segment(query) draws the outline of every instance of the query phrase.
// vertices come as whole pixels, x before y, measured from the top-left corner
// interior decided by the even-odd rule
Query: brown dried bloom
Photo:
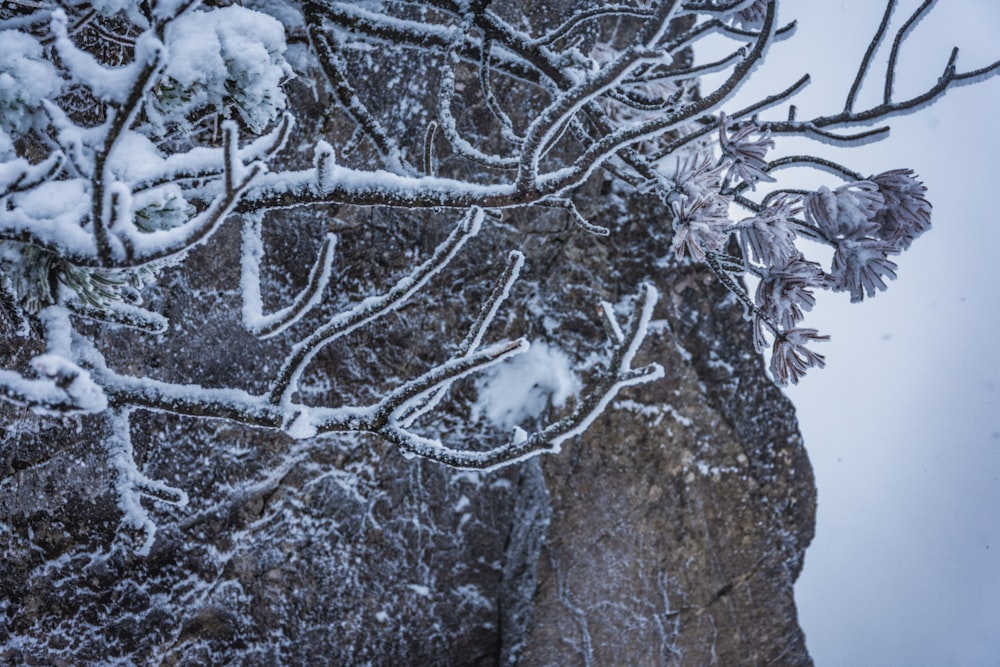
[[[812,341],[828,341],[830,336],[822,336],[814,329],[802,328],[786,330],[776,337],[773,347],[770,368],[773,377],[779,385],[786,386],[790,382],[796,385],[810,367],[825,367],[825,357],[808,349],[806,344]]]
[[[766,172],[767,164],[765,157],[768,150],[776,144],[770,137],[770,133],[766,130],[762,132],[753,124],[746,124],[727,136],[725,115],[720,119],[719,140],[723,154],[729,163],[728,178],[745,181],[753,190],[758,181],[772,182],[776,180]],[[751,141],[750,134],[759,133],[761,137]]]
[[[705,262],[707,252],[717,252],[723,248],[732,229],[732,225],[728,218],[729,199],[718,195],[699,196],[692,198],[680,194],[670,205],[674,215],[673,228],[675,233],[671,248],[679,258],[683,258],[686,250],[694,260]]]

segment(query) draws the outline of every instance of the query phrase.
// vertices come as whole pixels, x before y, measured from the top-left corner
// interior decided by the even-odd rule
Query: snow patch
[[[425,585],[413,584],[408,584],[407,588],[411,589],[413,592],[422,597],[429,598],[431,597],[431,593],[429,588]]]
[[[582,387],[582,383],[574,371],[569,358],[564,352],[541,341],[534,341],[526,352],[497,366],[490,372],[485,373],[479,384],[479,399],[474,411],[474,416],[481,414],[498,426],[509,431],[526,420],[538,418],[550,406],[557,408],[563,407],[569,398],[578,395]]]

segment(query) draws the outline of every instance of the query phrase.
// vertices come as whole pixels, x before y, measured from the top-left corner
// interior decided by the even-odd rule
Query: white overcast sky
[[[851,306],[845,294],[824,295],[805,322],[834,338],[819,348],[829,364],[790,390],[816,475],[819,502],[817,532],[796,590],[801,623],[817,667],[864,666],[891,667],[1000,666],[1000,221],[993,200],[1000,188],[1000,76],[978,85],[953,89],[941,101],[919,113],[893,119],[891,137],[877,144],[834,153],[822,146],[821,151],[868,175],[899,167],[913,168],[926,183],[934,207],[933,228],[897,259],[900,278],[876,298]],[[877,0],[782,0],[778,5],[781,20],[799,19],[796,36],[774,47],[764,67],[738,99],[775,92],[808,71],[813,84],[797,100],[800,119],[839,111],[864,50],[886,7]],[[959,69],[975,69],[1000,58],[1000,0],[941,0],[903,46],[897,89],[900,96],[919,94],[938,79],[952,46],[960,46]],[[889,45],[884,46],[858,106],[878,99]],[[920,1],[900,0],[893,23],[900,26]]]

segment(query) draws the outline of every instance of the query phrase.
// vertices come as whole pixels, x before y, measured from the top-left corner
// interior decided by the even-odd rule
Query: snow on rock
[[[574,371],[569,357],[562,351],[539,340],[531,343],[528,351],[484,374],[479,383],[479,398],[477,409],[496,425],[509,430],[530,419],[538,419],[549,406],[561,409],[571,397],[575,397],[582,388],[581,381]]]

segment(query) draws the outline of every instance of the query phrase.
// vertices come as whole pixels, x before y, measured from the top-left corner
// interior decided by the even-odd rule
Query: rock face
[[[659,361],[667,370],[665,379],[625,391],[585,434],[554,454],[482,474],[404,458],[384,442],[363,435],[296,442],[283,435],[222,422],[135,411],[131,437],[143,474],[187,491],[187,507],[144,501],[159,529],[148,557],[135,553],[143,538],[123,526],[105,449],[106,425],[100,416],[60,422],[2,402],[0,454],[0,660],[6,664],[59,665],[104,663],[186,665],[810,665],[791,590],[813,532],[815,494],[812,475],[790,404],[765,376],[739,305],[704,268],[672,259],[668,216],[658,199],[622,191],[599,174],[574,198],[591,221],[613,229],[608,239],[587,234],[556,210],[516,211],[487,227],[411,306],[323,351],[304,380],[302,393],[318,404],[370,398],[390,384],[447,357],[513,247],[527,254],[525,274],[491,337],[524,335],[567,351],[586,379],[605,336],[593,312],[599,298],[623,305],[645,280],[662,294],[640,362]],[[163,380],[262,390],[291,340],[256,341],[240,327],[238,221],[231,221],[212,244],[199,250],[146,296],[148,305],[171,318],[171,331],[157,339],[124,331],[91,331],[114,368]],[[335,216],[340,241],[330,302],[313,316],[316,321],[388,284],[430,252],[458,215],[345,208],[274,213],[265,219],[269,272],[264,289],[271,308],[304,284],[321,233]],[[454,440],[488,438],[468,412],[477,385],[459,385],[439,425]],[[301,80],[292,92],[302,144],[314,137],[326,106]],[[22,369],[41,344],[6,330],[0,346],[3,367]]]
[[[668,367],[668,378],[624,398],[565,453],[542,461],[553,513],[539,557],[533,621],[527,631],[521,665],[702,665],[811,664],[796,619],[791,586],[801,569],[803,550],[811,538],[814,513],[811,471],[786,401],[761,376],[754,359],[742,358],[738,347],[716,346],[677,325],[671,329],[664,324],[662,333],[644,352]],[[739,327],[739,315],[722,309],[709,317]],[[711,321],[699,320],[695,327],[711,327]]]
[[[694,665],[811,664],[796,617],[792,588],[814,529],[815,501],[812,472],[788,401],[763,374],[761,361],[753,352],[740,306],[726,297],[709,272],[669,264],[650,271],[666,250],[640,221],[656,219],[656,210],[641,211],[642,202],[633,202],[636,223],[619,231],[631,256],[611,258],[617,281],[652,279],[664,292],[652,335],[641,352],[647,360],[658,360],[666,369],[665,379],[625,393],[603,417],[560,455],[541,458],[542,477],[529,477],[549,499],[546,526],[538,529],[536,573],[531,583],[530,619],[506,650],[524,665]],[[610,258],[588,249],[574,256],[574,262],[587,264],[583,257]],[[595,261],[590,276],[602,276]]]

